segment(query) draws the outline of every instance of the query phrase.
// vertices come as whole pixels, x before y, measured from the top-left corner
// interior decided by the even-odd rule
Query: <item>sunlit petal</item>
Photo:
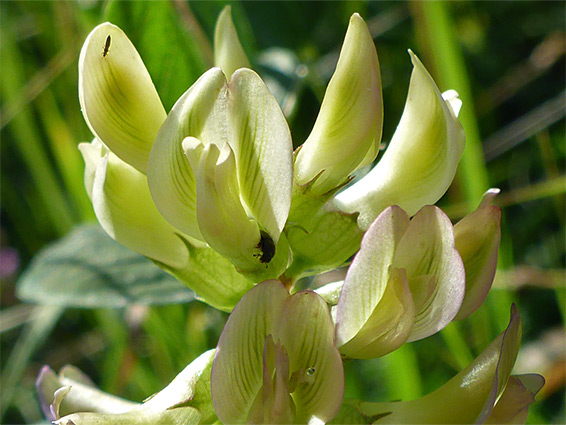
[[[165,111],[145,66],[136,49],[121,29],[109,23],[103,23],[95,28],[89,35],[82,48],[79,60],[79,99],[84,117],[93,134],[119,157],[142,173],[146,172],[149,154],[158,131],[167,116]]]
[[[175,268],[182,268],[187,264],[189,257],[187,246],[180,233],[174,228],[160,215],[151,198],[147,184],[146,176],[131,166],[125,163],[109,151],[106,156],[100,160],[95,174],[92,191],[92,200],[96,216],[103,229],[114,239],[123,245],[141,254]]]
[[[234,156],[229,144],[225,144],[222,153],[216,145],[210,144],[204,148],[197,174],[197,218],[201,232],[208,244],[218,252],[245,267],[247,263],[258,263],[253,255],[260,238],[260,233],[257,223],[249,219],[240,201],[236,167]]]
[[[358,224],[363,229],[367,229],[371,223],[388,205],[399,205],[412,217],[423,205],[434,204],[446,192],[454,177],[458,162],[463,152],[465,136],[461,125],[456,117],[452,108],[455,102],[451,100],[449,105],[443,98],[430,75],[416,55],[409,51],[414,67],[405,108],[399,124],[388,148],[376,167],[359,181],[336,196],[336,206],[347,213],[359,212]]]
[[[289,214],[291,198],[293,166],[292,159],[292,142],[288,126],[280,107],[259,76],[249,69],[240,69],[234,73],[229,83],[228,105],[232,135],[230,144],[235,154],[239,180],[241,197],[250,214],[270,236],[276,244]]]
[[[214,143],[220,146],[227,140],[226,115],[224,96],[226,82],[223,74],[219,68],[212,68],[200,77],[173,107],[158,134],[149,158],[147,177],[152,197],[160,212],[171,224],[184,233],[201,240],[202,236],[198,227],[196,214],[196,190],[195,173],[183,151],[183,140],[188,137],[196,138],[204,144]]]
[[[239,40],[231,15],[231,6],[226,6],[222,11],[219,16],[216,23],[214,41],[214,65],[221,68],[228,80],[235,71],[240,68],[251,68],[249,61]]]
[[[348,271],[337,308],[337,346],[343,345],[354,338],[359,331],[364,328],[378,307],[390,280],[390,267],[393,261],[397,245],[409,226],[409,219],[406,213],[398,207],[391,207],[382,213],[370,227],[364,236],[360,250],[354,259]],[[401,284],[402,279],[397,279],[395,284]],[[376,334],[380,331],[376,330]]]
[[[428,206],[422,209],[412,220],[399,242],[392,266],[406,269],[410,288],[415,300],[416,312],[415,323],[408,341],[412,341],[424,338],[437,332],[453,320],[461,305],[465,288],[465,273],[463,264],[454,244],[454,234],[452,225],[449,219],[438,207]]]
[[[295,164],[295,176],[297,183],[303,185],[309,182],[323,170],[311,189],[317,193],[324,193],[337,187],[346,181],[347,177],[356,169],[372,162],[376,157],[381,139],[383,113],[382,108],[381,80],[377,55],[373,40],[365,22],[358,14],[353,14],[351,18],[335,72],[327,87],[320,111],[311,134],[298,152]]]

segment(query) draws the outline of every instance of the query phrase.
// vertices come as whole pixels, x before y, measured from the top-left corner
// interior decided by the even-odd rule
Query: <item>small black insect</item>
[[[109,51],[109,50],[111,43],[111,37],[109,34],[106,39],[102,55],[102,57],[106,57]]]
[[[262,255],[258,258],[261,263],[269,263],[275,255],[275,245],[273,240],[266,231],[260,230],[260,240],[256,248],[258,248],[262,251]]]

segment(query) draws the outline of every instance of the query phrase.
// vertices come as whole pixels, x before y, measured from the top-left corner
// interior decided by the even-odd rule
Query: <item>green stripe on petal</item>
[[[351,358],[358,358],[363,359],[380,357],[390,353],[398,348],[407,341],[411,331],[415,317],[415,308],[404,269],[395,269],[391,271],[384,293],[372,313],[354,337],[339,347],[340,353]],[[337,329],[340,329],[338,319],[337,315]]]
[[[142,173],[146,172],[148,158],[152,145],[160,127],[166,117],[166,113],[146,68],[136,49],[121,29],[109,23],[103,23],[95,28],[88,36],[81,51],[79,61],[79,99],[84,117],[92,133],[119,157]]]
[[[334,327],[326,304],[321,297],[310,291],[298,292],[291,297],[280,281],[271,280],[261,283],[247,293],[233,311],[227,322],[219,341],[211,375],[212,400],[219,419],[224,423],[243,423],[249,421],[270,423],[283,421],[287,424],[294,416],[296,423],[327,422],[337,413],[343,398],[344,374],[340,355],[334,344]],[[290,391],[292,400],[288,396]]]
[[[280,340],[287,351],[292,375],[291,386],[297,385],[292,393],[296,408],[296,423],[307,423],[314,422],[325,423],[329,421],[337,414],[343,400],[344,382],[344,372],[341,358],[334,342],[334,328],[327,304],[320,296],[313,292],[307,291],[302,291],[293,295],[286,301],[273,330],[274,341]]]
[[[365,234],[359,251],[348,270],[344,285],[337,307],[337,346],[343,345],[354,338],[359,331],[364,327],[378,306],[384,294],[390,278],[390,267],[392,263],[397,245],[402,236],[409,226],[409,218],[405,212],[398,207],[390,207],[381,214],[370,227]]]
[[[123,245],[141,254],[174,268],[182,268],[187,264],[189,257],[186,243],[181,237],[178,231],[174,228],[160,215],[151,198],[147,184],[146,176],[131,166],[125,163],[109,151],[106,156],[101,159],[96,170],[92,191],[92,200],[96,216],[103,229],[114,239]]]
[[[315,193],[322,194],[331,190],[344,183],[348,176],[357,169],[372,162],[376,157],[381,139],[383,115],[382,105],[381,82],[377,53],[370,33],[365,22],[358,14],[354,14],[351,18],[335,72],[330,81],[322,103],[320,112],[311,133],[297,155],[295,166],[295,175],[298,184],[303,185],[308,183],[324,169],[311,188]]]
[[[228,80],[231,76],[238,68],[250,68],[251,66],[240,42],[232,19],[230,6],[226,6],[222,11],[219,16],[216,23],[214,39],[214,64],[222,69]]]
[[[188,137],[197,139],[205,145],[212,143],[222,146],[227,139],[225,103],[225,77],[219,68],[212,68],[200,77],[178,101],[173,107],[157,136],[149,158],[147,176],[152,197],[162,215],[174,226],[187,235],[203,240],[197,222],[195,173],[183,150],[183,140]]]
[[[397,129],[384,155],[374,169],[359,181],[336,196],[335,202],[338,208],[348,213],[359,212],[358,223],[363,230],[367,229],[371,223],[388,205],[399,205],[412,217],[423,205],[434,204],[446,192],[454,177],[458,162],[463,152],[465,137],[462,127],[455,114],[456,102],[451,94],[448,101],[444,100],[432,78],[416,55],[409,51],[414,66],[405,108]]]
[[[406,269],[410,288],[417,308],[415,322],[409,341],[421,339],[431,335],[443,328],[455,317],[461,305],[465,288],[465,272],[461,258],[455,247],[453,227],[449,219],[439,208],[432,206],[426,206],[417,213],[399,242],[392,265],[394,267]]]
[[[238,268],[247,269],[256,267],[260,262],[253,257],[260,238],[260,233],[257,223],[249,219],[240,201],[236,167],[234,155],[229,145],[225,144],[222,151],[214,144],[210,144],[203,149],[197,174],[197,216],[199,227],[204,238],[209,245],[221,254],[231,259]]]
[[[255,72],[248,69],[240,69],[234,73],[229,83],[228,104],[232,134],[230,144],[235,154],[242,200],[249,212],[276,243],[288,217],[291,200],[293,166],[292,159],[292,143],[289,128],[279,105],[261,79]]]
[[[212,399],[216,413],[223,423],[245,423],[253,403],[257,395],[261,391],[263,382],[263,353],[267,336],[272,333],[273,327],[286,300],[290,295],[281,283],[277,281],[268,281],[256,286],[245,295],[234,309],[225,326],[219,341],[212,369],[211,378]]]

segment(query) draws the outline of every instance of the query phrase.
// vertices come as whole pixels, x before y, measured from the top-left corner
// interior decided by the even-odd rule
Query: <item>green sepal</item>
[[[154,262],[168,272],[196,293],[200,300],[222,311],[231,311],[245,293],[254,286],[254,282],[247,279],[237,271],[229,260],[209,247],[198,248],[186,243],[189,251],[189,263],[182,269],[175,269],[158,262]]]

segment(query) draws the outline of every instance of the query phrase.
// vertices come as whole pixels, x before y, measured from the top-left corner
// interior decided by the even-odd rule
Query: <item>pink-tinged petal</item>
[[[277,281],[269,281],[258,285],[249,291],[235,307],[226,324],[219,341],[212,369],[211,378],[212,401],[216,412],[220,420],[225,423],[245,423],[257,394],[261,391],[263,384],[263,354],[266,337],[270,335],[284,303],[290,296],[282,284]]]
[[[285,348],[281,346],[280,342],[274,344],[272,335],[268,335],[265,342],[263,360],[263,385],[252,405],[246,423],[285,424],[293,423],[295,418],[295,406],[292,397],[290,396],[289,381],[289,360]]]
[[[279,339],[288,352],[292,386],[296,385],[292,394],[296,408],[296,423],[307,423],[312,421],[329,422],[337,413],[343,400],[344,388],[344,373],[340,354],[334,343],[334,327],[327,304],[320,296],[313,292],[303,291],[295,294],[286,300],[273,333],[274,339]]]
[[[414,327],[408,340],[412,341],[424,338],[439,331],[452,321],[460,308],[464,296],[465,284],[465,272],[462,260],[455,247],[453,227],[449,219],[439,208],[432,206],[426,206],[419,211],[412,220],[407,230],[399,242],[392,265],[394,267],[406,269],[410,288],[417,308]]]
[[[503,393],[487,419],[485,424],[525,424],[527,419],[528,411],[530,405],[535,402],[535,396],[544,385],[545,381],[543,377],[537,374],[528,374],[526,375],[511,376]]]
[[[103,23],[95,28],[88,36],[82,48],[79,60],[79,98],[82,111],[86,121],[93,134],[121,159],[142,173],[146,172],[149,154],[160,127],[166,118],[166,113],[148,72],[136,49],[120,28],[109,23]]]
[[[400,347],[409,337],[415,318],[415,308],[404,269],[395,269],[391,270],[390,277],[382,297],[369,318],[355,336],[343,345],[339,346],[340,353],[351,358],[374,358],[386,355]]]
[[[342,401],[344,376],[340,355],[334,344],[334,327],[326,304],[322,298],[313,292],[307,291],[299,292],[291,296],[279,281],[266,281],[258,285],[246,294],[235,308],[227,322],[220,339],[212,370],[211,380],[212,400],[218,416],[223,423],[242,423],[250,421],[271,423],[284,421],[288,422],[293,418],[300,423],[312,421],[328,421],[336,414]]]
[[[500,225],[501,219],[501,211],[497,206],[485,205],[483,201],[479,208],[465,217],[454,226],[454,230],[456,247],[463,260],[466,274],[466,293],[460,310],[455,319],[463,319],[478,309],[485,300],[493,282],[497,266],[498,251],[501,235]]]
[[[362,416],[379,418],[373,423],[380,424],[430,424],[449,423],[453,424],[476,423],[483,423],[492,411],[493,406],[503,392],[508,382],[515,359],[519,348],[521,336],[521,322],[517,310],[514,305],[511,310],[511,320],[506,330],[500,335],[466,368],[437,390],[417,400],[399,402],[379,403],[363,402],[354,407]]]
[[[349,268],[337,306],[337,346],[343,345],[352,339],[366,324],[380,302],[386,289],[389,279],[390,269],[395,253],[396,248],[402,236],[409,226],[409,219],[406,213],[398,207],[390,207],[381,214],[370,227],[362,239],[361,248]]]

